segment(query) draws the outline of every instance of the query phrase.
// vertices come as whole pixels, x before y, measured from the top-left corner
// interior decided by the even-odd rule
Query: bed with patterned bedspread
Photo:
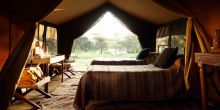
[[[143,100],[152,101],[165,100],[172,99],[185,94],[185,87],[183,75],[183,71],[184,65],[182,57],[178,57],[175,61],[173,65],[166,69],[156,67],[152,64],[146,65],[116,65],[118,66],[110,65],[91,65],[88,70],[83,76],[80,81],[78,86],[77,91],[74,102],[74,106],[80,109],[84,109],[90,101],[101,101],[124,100]]]
[[[134,58],[97,58],[92,60],[91,65],[146,65],[154,62],[155,60],[159,55],[158,53],[154,52],[150,52],[148,56],[144,59],[142,60],[138,60]]]

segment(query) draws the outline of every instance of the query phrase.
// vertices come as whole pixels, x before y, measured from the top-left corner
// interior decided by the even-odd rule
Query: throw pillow
[[[142,49],[139,53],[136,58],[138,60],[142,60],[146,58],[149,54],[150,50],[149,48],[146,48]]]
[[[175,59],[178,52],[178,48],[177,47],[175,48],[165,48],[162,52],[157,58],[155,61],[154,65],[157,67],[166,68],[168,68],[172,63]]]

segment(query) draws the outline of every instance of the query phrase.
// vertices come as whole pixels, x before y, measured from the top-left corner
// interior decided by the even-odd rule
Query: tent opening
[[[138,52],[140,51],[141,47],[138,40],[137,35],[136,35],[126,28],[126,26],[110,12],[108,10],[107,12],[103,14],[103,15],[91,28],[80,37],[74,40],[74,44],[72,50],[71,57],[70,55],[70,60],[74,59],[76,61],[75,64],[78,67],[88,66],[93,59],[98,58],[135,58]]]

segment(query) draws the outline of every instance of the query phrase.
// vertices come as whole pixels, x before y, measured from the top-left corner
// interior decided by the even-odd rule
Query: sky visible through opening
[[[85,33],[84,36],[87,36],[88,38],[92,37],[91,35],[95,33],[98,33],[103,35],[107,37],[110,37],[116,33],[122,33],[126,35],[132,35],[137,36],[134,34],[124,26],[121,22],[120,20],[115,17],[114,16],[111,12],[106,12],[97,24],[96,24]]]

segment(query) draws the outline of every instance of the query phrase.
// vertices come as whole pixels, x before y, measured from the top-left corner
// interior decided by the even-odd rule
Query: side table
[[[200,83],[201,87],[202,103],[202,110],[207,110],[208,103],[207,98],[207,90],[206,85],[207,87],[206,76],[204,70],[204,65],[220,66],[220,53],[195,53],[195,62],[199,64],[198,65],[200,69]]]

